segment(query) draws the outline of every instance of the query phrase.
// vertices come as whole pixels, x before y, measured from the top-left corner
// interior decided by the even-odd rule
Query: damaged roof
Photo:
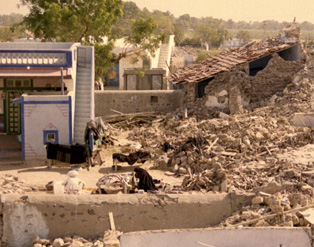
[[[199,64],[195,64],[191,65],[179,70],[178,72],[171,74],[171,80],[176,84],[197,83],[213,77],[218,74],[227,71],[229,71],[233,68],[242,64],[257,60],[263,57],[285,50],[294,46],[298,44],[297,41],[290,43],[285,43],[278,40],[270,39],[263,42],[252,42],[244,46],[231,50],[223,52],[215,56],[209,58],[203,61]]]

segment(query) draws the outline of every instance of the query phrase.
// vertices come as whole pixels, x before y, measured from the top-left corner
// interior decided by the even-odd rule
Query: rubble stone
[[[263,197],[259,196],[257,196],[252,199],[252,204],[262,204],[264,201]]]
[[[54,246],[52,247],[62,247],[64,244],[64,240],[62,238],[58,238],[54,240],[52,245]]]

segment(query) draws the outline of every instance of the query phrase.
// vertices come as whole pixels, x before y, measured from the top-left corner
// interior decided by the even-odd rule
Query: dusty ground
[[[18,177],[18,181],[22,182],[27,185],[44,188],[49,181],[64,181],[67,177],[67,173],[73,168],[77,169],[77,167],[72,167],[68,164],[64,163],[58,163],[54,166],[48,169],[45,161],[37,161],[35,160],[28,163],[1,163],[0,177],[6,174],[9,174]],[[103,162],[101,166],[97,165],[93,167],[88,171],[87,169],[80,169],[78,177],[86,183],[87,192],[97,188],[96,184],[99,179],[106,174],[115,173],[112,167],[112,153],[121,151],[122,147],[136,145],[136,143],[128,140],[127,139],[128,132],[117,132],[120,134],[114,138],[116,138],[115,146],[112,146],[103,150],[105,162]],[[164,171],[154,169],[154,164],[153,160],[141,164],[135,164],[131,167],[126,163],[120,163],[122,169],[117,171],[118,175],[131,174],[136,166],[137,167],[145,168],[154,179],[162,180],[164,183],[168,183],[174,185],[180,185],[182,181],[182,178],[178,178],[171,176],[166,176]],[[47,192],[40,191],[37,193],[45,193]]]

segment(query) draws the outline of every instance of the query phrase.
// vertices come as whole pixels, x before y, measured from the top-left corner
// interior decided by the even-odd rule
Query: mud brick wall
[[[171,112],[183,106],[183,92],[180,90],[159,90],[127,91],[123,90],[115,91],[106,91],[95,91],[95,116],[105,117],[104,116],[116,115],[117,114],[109,109],[111,109],[127,114],[127,113],[148,112]]]
[[[184,96],[185,102],[184,100],[185,107],[190,108],[194,105],[196,99],[195,96],[195,84],[191,83],[193,84],[185,84],[184,87]]]

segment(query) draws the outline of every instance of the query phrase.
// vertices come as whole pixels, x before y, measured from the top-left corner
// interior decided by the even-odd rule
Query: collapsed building
[[[183,84],[185,93],[185,103],[188,108],[188,115],[183,108],[160,116],[148,121],[142,116],[141,121],[129,123],[128,119],[116,126],[119,131],[127,130],[129,139],[141,144],[143,148],[150,150],[154,157],[153,169],[165,171],[165,176],[177,176],[182,178],[181,191],[170,190],[154,194],[74,196],[38,197],[34,195],[23,196],[15,195],[1,195],[2,205],[1,209],[3,229],[2,242],[17,245],[32,242],[33,246],[103,246],[107,235],[103,238],[92,241],[85,240],[101,236],[109,228],[108,223],[112,218],[108,212],[113,212],[115,217],[116,230],[124,232],[117,243],[107,246],[154,246],[193,246],[197,244],[205,246],[292,246],[311,247],[314,234],[313,209],[313,195],[314,173],[312,157],[314,138],[313,128],[295,126],[288,121],[296,112],[313,111],[314,96],[313,64],[304,62],[305,58],[301,53],[301,46],[297,41],[285,35],[262,43],[252,43],[242,48],[221,54],[215,58],[217,63],[209,63],[208,71],[219,66],[215,73],[209,74],[199,69],[207,66],[193,65],[183,70],[187,73],[185,79],[182,71],[172,76],[180,79],[176,83]],[[31,189],[12,178],[5,177],[1,182],[8,190]],[[191,68],[198,68],[195,72]]]
[[[228,109],[228,112],[233,113],[243,112],[243,108],[249,107],[252,109],[265,105],[265,101],[269,101],[272,96],[281,91],[292,81],[293,75],[302,68],[302,60],[306,59],[302,51],[302,47],[297,38],[299,29],[290,27],[288,30],[284,29],[282,34],[274,38],[259,42],[254,41],[243,46],[229,51],[226,51],[205,60],[199,64],[196,64],[186,67],[171,75],[171,78],[174,84],[183,86],[185,93],[186,108],[191,108],[201,98],[203,106],[210,107],[217,107],[223,109]]]

